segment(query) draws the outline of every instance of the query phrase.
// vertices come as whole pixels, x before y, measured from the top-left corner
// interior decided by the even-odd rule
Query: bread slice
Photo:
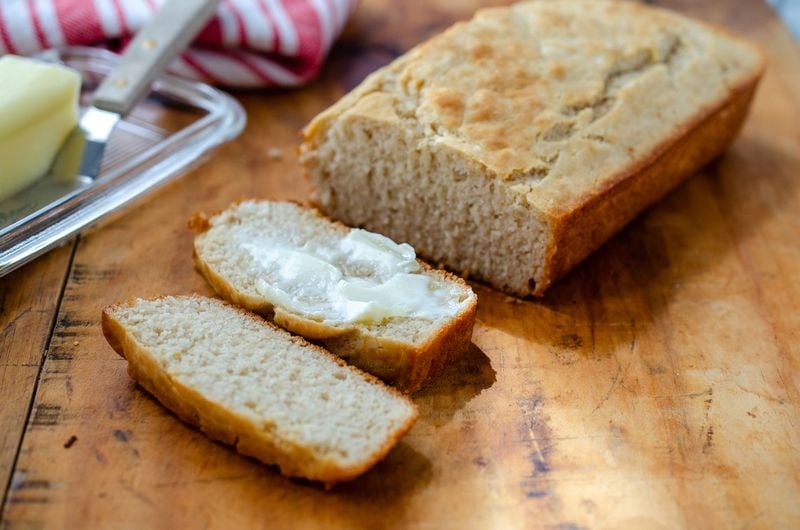
[[[313,201],[323,212],[351,226],[360,226],[412,244],[419,254],[454,271],[464,271],[514,295],[542,295],[547,288],[646,207],[721,152],[739,130],[765,64],[759,49],[727,32],[671,12],[635,2],[600,0],[525,1],[508,7],[480,10],[471,21],[457,24],[369,76],[362,84],[311,121],[304,131],[301,159],[315,189]]]
[[[302,477],[330,484],[351,479],[364,472],[385,456],[417,419],[416,407],[408,398],[322,349],[288,333],[253,315],[215,299],[196,296],[179,296],[137,301],[105,308],[102,320],[103,331],[110,345],[128,361],[128,370],[131,377],[183,420],[198,427],[211,438],[235,446],[238,451],[268,464],[277,464],[284,475]]]
[[[413,248],[403,247],[414,267],[419,267],[412,279],[428,282],[428,290],[415,298],[400,289],[387,293],[393,304],[415,299],[432,310],[430,315],[405,314],[362,321],[343,318],[331,296],[320,294],[311,305],[296,303],[308,299],[316,281],[329,272],[329,265],[322,265],[322,271],[289,272],[298,276],[289,286],[284,285],[285,293],[276,295],[273,288],[282,280],[278,270],[283,264],[259,261],[259,252],[269,252],[277,248],[290,255],[296,251],[327,257],[342,274],[344,280],[367,281],[374,285],[390,286],[384,267],[379,266],[380,256],[370,261],[353,250],[340,251],[344,241],[353,235],[348,227],[330,221],[314,210],[288,202],[244,201],[209,219],[197,216],[190,224],[200,234],[195,238],[194,255],[197,268],[223,298],[265,316],[284,328],[318,342],[331,352],[404,391],[413,392],[451,360],[465,351],[469,344],[477,306],[477,297],[463,280],[443,271],[433,269],[414,260]],[[378,244],[394,245],[390,240]]]

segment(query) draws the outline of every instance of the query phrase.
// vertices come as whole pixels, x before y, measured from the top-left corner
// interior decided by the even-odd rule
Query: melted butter
[[[256,283],[256,290],[269,301],[290,311],[324,321],[346,323],[376,323],[392,317],[408,317],[439,319],[455,315],[470,299],[460,300],[446,282],[422,273],[413,248],[406,244],[398,244],[383,236],[355,228],[334,245],[310,242],[297,246],[262,235],[244,238],[240,243],[253,259],[260,279]]]
[[[357,262],[366,262],[374,265],[390,273],[416,272],[420,270],[413,247],[405,243],[399,244],[384,236],[361,229],[353,229],[341,241],[339,245],[341,252],[346,254],[350,260]]]

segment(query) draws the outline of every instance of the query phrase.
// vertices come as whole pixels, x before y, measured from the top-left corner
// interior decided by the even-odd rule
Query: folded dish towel
[[[170,66],[172,73],[217,84],[234,87],[295,86],[305,83],[318,73],[334,39],[338,37],[357,0],[221,0],[214,18],[198,37],[193,46]],[[0,55],[7,53],[27,55],[49,48],[57,48],[72,45],[102,45],[117,40],[124,44],[136,33],[164,0],[0,0]]]

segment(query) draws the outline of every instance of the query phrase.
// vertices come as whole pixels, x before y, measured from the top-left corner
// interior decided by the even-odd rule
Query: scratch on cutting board
[[[118,275],[118,271],[114,269],[106,269],[89,266],[85,264],[75,264],[72,269],[71,278],[72,282],[79,285],[99,281],[105,281],[113,279]]]
[[[167,488],[184,487],[193,484],[201,484],[219,482],[230,482],[251,479],[258,476],[257,472],[247,474],[239,474],[228,476],[219,476],[190,479],[183,479],[174,481],[158,482],[153,485],[154,488]]]
[[[108,466],[108,460],[105,456],[98,448],[95,447],[93,448],[94,452],[95,458],[98,462],[104,466]]]
[[[113,432],[114,437],[118,440],[122,442],[128,442],[131,435],[131,431],[127,430],[115,429]]]
[[[617,368],[610,385],[607,391],[592,411],[593,413],[600,409],[608,400],[627,372],[632,362],[630,358],[623,369],[618,357],[615,354],[614,358],[617,363]],[[629,353],[632,358],[636,348],[637,335],[636,332],[636,323],[634,319],[631,319],[629,324],[630,326],[632,336],[629,346]]]
[[[567,523],[560,523],[554,527],[555,529],[556,530],[585,530],[585,527],[579,525],[575,523],[569,522],[565,522]]]
[[[672,395],[668,394],[666,395],[662,395],[652,396],[652,399],[668,399],[687,398],[691,399],[699,397],[711,395],[713,394],[713,390],[710,388],[701,392],[696,392]]]
[[[15,327],[16,324],[19,320],[30,312],[30,308],[26,308],[17,315],[9,322],[5,326],[3,332],[3,336],[9,335],[11,328]]]
[[[713,402],[713,387],[709,387],[707,392],[708,398],[704,400],[703,424],[701,427],[701,435],[703,438],[702,454],[709,454],[713,447],[714,428],[711,424],[711,409]]]
[[[136,488],[126,480],[120,480],[119,483],[122,488],[123,489],[130,493],[133,497],[150,506],[154,506],[154,502],[145,494]]]
[[[523,416],[523,423],[521,427],[521,441],[528,450],[528,460],[532,465],[532,469],[522,480],[520,485],[525,496],[529,498],[539,498],[547,496],[551,493],[544,476],[551,471],[550,457],[552,450],[552,436],[543,413],[543,397],[536,395],[528,399],[524,399],[517,401]]]
[[[593,413],[600,409],[608,400],[619,382],[622,369],[621,365],[616,357],[615,358],[617,364],[617,368],[613,377],[610,385],[608,389],[604,395],[592,411]]]
[[[702,450],[703,454],[707,454],[711,451],[713,444],[714,428],[713,426],[709,426],[706,432],[705,439]]]
[[[137,448],[130,444],[129,443],[133,437],[133,433],[129,430],[115,429],[113,433],[114,438],[119,441],[126,445],[131,454],[136,458],[139,458],[140,454]]]

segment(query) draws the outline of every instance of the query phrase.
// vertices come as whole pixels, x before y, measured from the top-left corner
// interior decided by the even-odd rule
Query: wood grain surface
[[[106,226],[81,237],[75,249],[59,249],[0,281],[0,345],[0,481],[9,475],[0,527],[8,529],[70,528],[557,528],[800,528],[800,118],[800,51],[772,13],[761,2],[666,0],[660,3],[736,29],[763,43],[771,62],[745,130],[726,154],[635,221],[539,300],[515,300],[478,283],[479,317],[469,353],[413,397],[421,412],[419,422],[389,456],[363,477],[327,492],[316,484],[282,478],[275,469],[243,457],[186,426],[129,380],[125,362],[106,345],[98,324],[103,305],[137,296],[211,291],[193,268],[187,218],[197,210],[214,211],[243,196],[304,199],[309,191],[295,156],[298,129],[377,67],[485,3],[476,0],[399,2],[363,0],[320,79],[304,90],[237,94],[249,113],[249,125],[241,138],[217,151],[206,164]]]
[[[20,437],[30,413],[30,407],[45,352],[49,343],[54,324],[53,320],[57,311],[74,245],[73,241],[36,260],[24,269],[16,271],[0,281],[0,377],[0,485],[8,483],[20,443]]]

